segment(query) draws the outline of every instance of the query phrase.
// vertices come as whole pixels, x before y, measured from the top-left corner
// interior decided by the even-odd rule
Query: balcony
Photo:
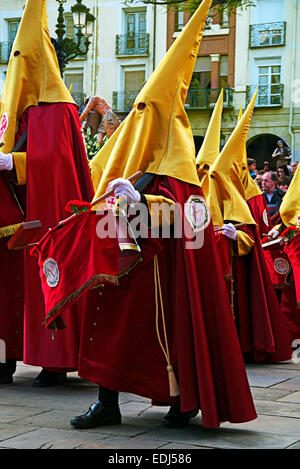
[[[149,33],[141,33],[137,34],[133,33],[133,34],[116,35],[116,41],[115,54],[118,58],[118,56],[149,56]]]
[[[286,34],[286,22],[279,22],[275,23],[268,23],[252,25],[250,27],[250,34],[249,47],[252,48],[268,47],[281,46],[285,46]]]
[[[188,91],[185,108],[191,110],[191,109],[198,110],[196,109],[202,110],[209,109],[213,108],[216,103],[220,93],[222,89],[208,89],[192,90],[192,89]],[[233,94],[234,90],[230,88],[223,89],[224,93],[224,103],[223,108],[233,108]]]
[[[12,47],[13,43],[9,42],[0,42],[0,63],[5,64],[7,64],[9,60]]]
[[[130,112],[135,100],[140,91],[136,91],[132,90],[134,91],[114,91],[113,94],[112,104],[112,108],[114,112]]]
[[[271,107],[283,107],[283,98],[284,84],[272,84],[270,85],[258,85],[258,95],[256,101],[255,108]],[[246,101],[248,105],[256,90],[257,85],[251,85],[246,87]]]

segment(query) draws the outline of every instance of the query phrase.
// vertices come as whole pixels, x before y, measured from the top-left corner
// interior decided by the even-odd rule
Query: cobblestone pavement
[[[242,424],[225,423],[218,429],[204,429],[201,425],[201,415],[194,419],[188,427],[181,429],[166,429],[161,426],[161,420],[168,408],[152,406],[149,400],[132,394],[121,393],[120,400],[123,424],[119,426],[107,426],[83,431],[72,429],[69,422],[72,417],[86,411],[90,404],[97,400],[97,386],[79,378],[77,373],[69,373],[66,385],[49,388],[34,388],[31,382],[41,369],[27,366],[19,362],[13,385],[0,385],[0,449],[36,449],[40,448],[67,449],[77,448],[106,449],[197,449],[219,448],[224,449],[300,449],[300,364],[289,362],[273,365],[247,365],[247,372],[258,416],[255,421]]]

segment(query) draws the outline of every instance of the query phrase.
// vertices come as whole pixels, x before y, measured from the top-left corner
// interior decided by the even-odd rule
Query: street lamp
[[[76,40],[65,36],[66,32],[65,24],[64,11],[63,5],[67,0],[55,0],[59,3],[56,30],[57,39],[51,38],[52,44],[54,45],[56,52],[61,73],[62,75],[66,65],[69,61],[81,56],[86,56],[90,43],[89,38],[92,34],[95,17],[91,14],[86,6],[82,4],[82,0],[76,0],[76,4],[71,7],[74,25],[78,30],[76,36]]]

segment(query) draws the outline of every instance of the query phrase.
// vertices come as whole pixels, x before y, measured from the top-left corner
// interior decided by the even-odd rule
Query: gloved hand
[[[13,159],[12,154],[5,154],[1,152],[0,153],[0,170],[12,170],[13,168]]]
[[[274,228],[270,231],[269,230],[268,237],[274,239],[278,238],[279,234],[280,234],[278,230]]]
[[[114,180],[109,183],[108,188],[109,190],[113,189],[114,191],[115,196],[117,197],[121,196],[127,198],[128,205],[129,204],[136,203],[140,202],[141,198],[140,194],[133,186],[128,180],[120,178]]]
[[[232,223],[227,223],[229,224],[225,224],[222,226],[222,230],[225,236],[232,240],[236,240],[237,238],[237,231],[235,227]]]

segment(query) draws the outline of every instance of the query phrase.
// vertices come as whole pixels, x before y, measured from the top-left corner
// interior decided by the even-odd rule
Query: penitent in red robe
[[[7,245],[10,236],[5,236],[0,239],[0,339],[5,342],[6,352],[6,359],[11,359],[22,360],[23,354],[23,292],[24,288],[23,261],[23,251],[9,251]],[[10,188],[9,179],[11,176],[11,172],[5,171],[0,171],[0,189],[1,199],[0,222],[0,227],[5,229],[10,226],[23,222],[23,214],[16,201]]]
[[[64,103],[48,104],[44,103],[34,107],[30,107],[28,113],[27,166],[27,184],[26,221],[41,220],[42,228],[39,234],[40,237],[51,227],[70,215],[65,210],[66,203],[71,199],[91,201],[93,196],[93,191],[87,159],[81,133],[77,108],[74,104]],[[52,340],[51,331],[46,329],[43,323],[45,319],[44,300],[36,261],[29,253],[28,247],[25,252],[25,311],[24,334],[24,360],[26,364],[64,370],[77,368],[78,350],[81,324],[80,305],[75,305],[65,310],[63,316],[68,323],[68,316],[72,314],[72,322],[69,328],[56,334],[55,340]]]
[[[256,418],[255,411],[229,302],[211,221],[204,233],[204,245],[199,249],[185,249],[186,238],[146,239],[141,240],[143,262],[139,263],[120,286],[109,284],[101,285],[85,294],[87,304],[84,310],[78,371],[82,377],[110,389],[138,394],[160,403],[169,404],[175,400],[170,397],[165,357],[159,344],[156,327],[155,285],[153,256],[157,254],[167,335],[171,361],[179,382],[182,412],[201,408],[203,425],[207,427],[218,427],[223,420],[235,423],[245,422]],[[178,202],[182,208],[191,195],[203,196],[200,188],[166,176],[155,176],[144,192],[145,194],[160,195]],[[51,256],[63,270],[63,258],[60,252],[60,243],[56,244],[55,233],[51,241],[51,233],[40,243],[40,264],[42,272],[44,258]],[[46,309],[51,290],[44,281]],[[89,281],[88,274],[86,279],[82,278],[79,285],[74,285],[74,292]],[[78,266],[87,254],[78,251]],[[160,334],[163,339],[162,319],[160,314],[159,325]],[[58,315],[57,310],[51,319],[48,314],[48,326]],[[92,261],[93,249],[91,249],[89,261]],[[86,235],[91,237],[96,236],[93,232]],[[47,251],[43,251],[46,241]]]
[[[265,198],[262,193],[257,195],[247,200],[247,203],[250,209],[252,215],[258,227],[260,236],[263,237],[269,232],[272,227],[272,223],[270,217],[267,207]]]

